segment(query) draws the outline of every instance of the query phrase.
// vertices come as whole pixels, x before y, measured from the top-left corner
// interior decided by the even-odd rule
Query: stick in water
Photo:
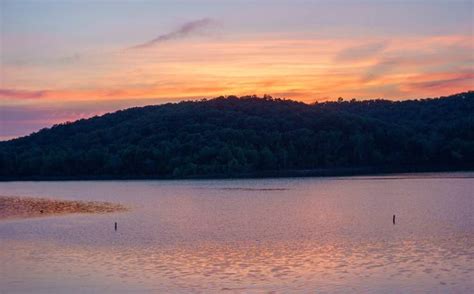
[[[117,231],[117,222],[115,222],[115,231]]]
[[[393,216],[393,224],[395,224],[395,220],[396,216],[394,214]]]

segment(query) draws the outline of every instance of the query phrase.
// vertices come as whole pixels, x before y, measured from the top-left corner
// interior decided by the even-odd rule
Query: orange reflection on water
[[[126,289],[161,292],[219,292],[227,290],[238,292],[259,292],[277,291],[281,292],[310,290],[327,291],[380,291],[393,289],[394,284],[399,289],[446,291],[466,291],[474,286],[474,258],[471,248],[474,240],[472,236],[463,236],[455,239],[395,241],[391,244],[383,242],[319,244],[315,241],[266,243],[262,242],[208,243],[180,246],[169,246],[161,248],[154,246],[141,247],[103,246],[82,247],[62,245],[44,242],[32,244],[27,242],[6,241],[2,249],[0,259],[11,266],[2,269],[0,281],[6,290],[20,290],[28,288],[30,281],[44,285],[44,290],[52,289],[56,290],[76,284],[87,283],[94,290]]]

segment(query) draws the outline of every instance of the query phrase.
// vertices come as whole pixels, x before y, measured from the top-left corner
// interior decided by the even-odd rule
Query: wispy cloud
[[[142,49],[154,46],[164,42],[184,38],[200,32],[205,28],[213,24],[215,21],[209,18],[200,19],[188,22],[184,24],[175,30],[159,36],[147,42],[128,48],[129,49]]]
[[[460,68],[472,66],[474,59],[472,43],[470,38],[457,38],[453,37],[451,41],[449,38],[437,38],[419,41],[404,45],[399,44],[397,49],[389,52],[384,52],[381,56],[376,58],[376,62],[367,68],[366,72],[362,75],[362,82],[368,82],[376,80],[388,75],[396,73],[421,72],[426,72],[453,71],[460,70]]]
[[[375,65],[371,66],[363,76],[362,78],[362,82],[369,82],[378,79],[383,76],[385,75],[395,68],[402,65],[401,64],[405,61],[401,58],[386,58],[379,60]]]
[[[336,54],[335,59],[337,61],[342,61],[340,62],[349,61],[354,61],[362,59],[370,58],[378,54],[384,50],[388,46],[388,42],[384,41],[378,42],[373,42],[344,49]]]
[[[30,99],[41,98],[46,95],[46,91],[29,91],[25,90],[7,89],[0,89],[0,98],[15,99]]]
[[[51,66],[75,64],[85,57],[77,53],[74,54],[56,57],[45,58],[39,57],[41,58],[28,58],[9,60],[2,61],[4,65],[8,65],[21,67],[36,66]]]
[[[472,85],[474,81],[474,71],[468,71],[464,72],[456,72],[447,74],[446,77],[438,79],[432,79],[427,81],[421,82],[416,82],[408,84],[413,90],[418,89],[438,89],[451,88],[460,85]]]

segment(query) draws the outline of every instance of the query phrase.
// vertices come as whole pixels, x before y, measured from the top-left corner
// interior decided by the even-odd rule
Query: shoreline
[[[420,174],[424,173],[441,172],[467,172],[474,171],[474,167],[466,166],[457,166],[453,167],[439,166],[398,166],[396,167],[369,167],[347,168],[333,168],[311,169],[287,170],[279,170],[229,174],[210,174],[206,175],[174,176],[160,176],[138,175],[104,175],[82,176],[36,176],[14,177],[0,177],[0,182],[33,181],[98,181],[121,180],[211,180],[234,179],[256,179],[289,178],[314,177],[320,178],[329,177],[373,176],[411,173]]]

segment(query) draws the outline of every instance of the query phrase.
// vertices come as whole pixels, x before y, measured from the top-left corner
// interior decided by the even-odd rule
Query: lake
[[[103,214],[80,214],[0,221],[0,293],[190,293],[218,293],[359,292],[474,292],[474,173],[434,173],[430,174],[325,178],[238,179],[232,180],[126,181],[4,182],[0,184],[0,195],[40,197],[59,199],[105,201],[123,204],[131,209],[126,212]],[[391,222],[395,213],[396,223]]]

